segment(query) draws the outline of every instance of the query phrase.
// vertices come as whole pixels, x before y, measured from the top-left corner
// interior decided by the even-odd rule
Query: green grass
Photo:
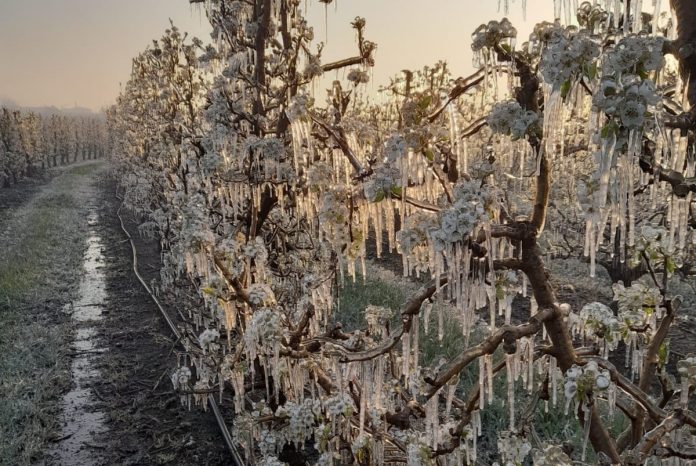
[[[83,176],[90,175],[96,172],[102,165],[101,161],[95,161],[97,162],[83,164],[69,169],[67,173],[74,175]]]
[[[71,335],[70,325],[60,311],[78,284],[84,247],[85,218],[79,207],[83,203],[73,193],[75,187],[89,181],[85,175],[68,172],[55,178],[32,200],[14,212],[6,221],[5,231],[2,236],[3,252],[0,256],[0,401],[0,465],[23,465],[32,463],[39,459],[48,439],[57,434],[58,402],[62,394],[69,386],[68,359],[66,355]]]
[[[393,277],[384,278],[378,273],[369,276],[364,283],[360,276],[355,283],[347,282],[339,292],[336,319],[347,331],[365,327],[364,310],[369,304],[388,307],[394,311],[393,325],[398,325],[398,310],[418,287]],[[582,451],[583,431],[573,412],[564,413],[565,401],[561,384],[559,383],[557,405],[548,404],[548,411],[543,400],[538,401],[529,423],[542,441],[557,444],[570,443],[578,460]],[[447,314],[448,309],[443,307],[445,313],[442,342],[438,340],[438,313],[440,309],[436,303],[431,312],[429,322],[429,334],[425,335],[422,323],[419,341],[421,353],[420,359],[423,365],[434,365],[442,358],[449,361],[464,350],[465,343],[460,324],[452,317]],[[504,371],[494,378],[496,399],[481,411],[483,433],[478,441],[480,458],[489,464],[500,460],[497,450],[497,438],[500,431],[509,429],[509,409],[507,405],[506,376]],[[478,385],[479,365],[474,362],[464,369],[460,375],[458,397],[465,399]],[[612,419],[606,413],[606,403],[600,400],[599,404],[606,424],[615,439],[628,426],[628,420],[617,408]],[[516,417],[517,423],[533,399],[519,380],[515,389]],[[592,447],[588,445],[586,464],[594,464],[595,457]],[[470,345],[474,345],[481,341],[482,335],[473,332]],[[494,365],[503,359],[503,354],[500,348],[494,355]],[[533,444],[534,448],[546,446]],[[535,377],[541,376],[535,372]]]

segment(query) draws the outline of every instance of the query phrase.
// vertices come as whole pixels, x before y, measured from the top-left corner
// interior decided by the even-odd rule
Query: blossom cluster
[[[600,46],[594,38],[585,31],[576,32],[566,29],[561,32],[552,36],[542,56],[540,68],[545,81],[551,85],[556,92],[584,75],[592,79],[596,73],[596,63],[600,53]]]
[[[690,386],[696,385],[696,356],[690,356],[677,362],[677,370],[682,379],[687,381]]]
[[[356,85],[363,83],[369,83],[369,76],[368,72],[360,69],[351,69],[347,75],[347,79],[352,82]]]
[[[584,402],[587,395],[595,391],[602,391],[609,388],[611,381],[610,375],[608,371],[600,368],[595,361],[591,361],[583,366],[574,365],[566,372],[565,377],[564,392],[569,404],[573,400]]]
[[[288,401],[277,409],[275,415],[280,418],[287,418],[288,422],[278,434],[279,446],[281,448],[286,445],[294,445],[300,450],[303,446],[305,441],[311,438],[314,432],[315,416],[321,417],[319,400],[314,400],[308,398],[297,403]]]
[[[639,235],[637,235],[635,245],[632,249],[632,254],[630,261],[630,266],[636,266],[643,261],[643,252],[647,256],[654,268],[665,268],[668,274],[672,274],[677,267],[681,266],[684,260],[684,255],[682,250],[675,247],[674,243],[667,228],[659,226],[655,227],[650,225],[646,225],[641,228]]]
[[[220,336],[219,332],[214,329],[207,329],[200,334],[198,339],[201,347],[205,354],[216,349],[218,345],[217,342],[219,340]]]
[[[417,212],[405,218],[405,223],[400,231],[396,233],[396,238],[400,253],[408,258],[410,265],[418,272],[423,272],[427,270],[429,265],[429,254],[428,239],[430,232],[438,229],[438,223],[435,215],[422,212]]]
[[[513,140],[521,139],[525,136],[530,128],[538,122],[539,118],[538,114],[532,111],[524,110],[517,101],[509,100],[510,101],[501,102],[494,105],[487,119],[487,123],[495,133],[511,136]]]
[[[633,283],[630,287],[626,288],[622,283],[617,283],[612,286],[614,294],[614,299],[617,301],[619,309],[619,316],[621,323],[629,327],[638,326],[642,325],[653,312],[657,311],[662,301],[662,297],[658,288],[651,288],[640,283]]]
[[[487,185],[482,186],[474,181],[467,181],[456,185],[455,190],[455,199],[451,206],[441,212],[440,217],[440,228],[431,233],[431,238],[434,242],[437,250],[443,250],[448,244],[462,241],[472,233],[477,225],[490,220],[489,213],[497,202],[497,189]]]
[[[472,36],[472,48],[475,52],[480,51],[485,48],[492,48],[499,44],[503,39],[513,39],[517,36],[517,32],[510,22],[507,18],[503,18],[500,22],[494,20],[479,26],[474,32]]]
[[[593,95],[593,106],[598,110],[609,116],[614,118],[613,123],[619,123],[627,129],[638,129],[644,126],[649,108],[656,106],[661,100],[652,81],[635,75],[627,74],[617,78],[610,76],[606,76],[601,80],[598,91]],[[611,123],[605,127],[612,128]]]
[[[664,39],[660,37],[655,37],[643,35],[631,35],[621,39],[605,56],[603,60],[603,71],[604,75],[612,75],[621,76],[627,74],[636,74],[640,75],[647,72],[659,70],[664,65],[665,61],[663,51]]]
[[[394,190],[398,190],[401,186],[401,175],[399,170],[395,167],[386,163],[379,166],[371,178],[363,184],[363,188],[366,199],[370,202],[379,202],[388,197]]]
[[[590,336],[594,336],[605,339],[615,345],[618,343],[614,338],[615,334],[618,330],[619,322],[610,308],[602,303],[596,302],[585,304],[579,314],[586,335]]]
[[[556,445],[549,445],[541,449],[533,451],[533,464],[536,466],[572,466],[573,462],[560,446]]]
[[[600,27],[606,25],[609,19],[609,14],[601,5],[595,2],[593,4],[588,1],[584,1],[577,9],[577,19],[579,24],[584,28],[594,33]]]
[[[283,336],[283,329],[280,317],[273,309],[267,308],[263,308],[256,311],[253,315],[244,334],[244,341],[247,351],[251,353],[254,357],[258,354],[272,355],[274,349],[281,340]]]
[[[501,466],[517,466],[523,464],[525,459],[532,449],[531,445],[526,438],[510,431],[502,431],[499,436],[497,442],[498,448],[501,456],[502,464]]]

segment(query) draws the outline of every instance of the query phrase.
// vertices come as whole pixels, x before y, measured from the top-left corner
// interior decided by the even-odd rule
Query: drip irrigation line
[[[122,217],[120,213],[123,206],[122,203],[116,213],[119,219],[121,228],[127,237],[132,249],[133,265],[133,271],[140,282],[158,308],[178,342],[181,342],[181,335],[178,329],[168,314],[164,309],[150,288],[140,274],[138,270],[137,255],[137,250],[132,237],[125,227]],[[223,418],[222,414],[213,394],[208,394],[207,401],[213,412],[220,430],[227,446],[232,456],[233,463],[237,466],[245,466],[245,462],[235,446],[231,435]]]

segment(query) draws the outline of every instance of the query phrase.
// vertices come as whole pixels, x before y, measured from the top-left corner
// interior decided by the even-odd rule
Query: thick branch
[[[640,158],[639,165],[643,172],[652,174],[661,181],[669,183],[672,187],[674,194],[679,197],[686,197],[690,191],[696,193],[696,177],[685,178],[682,173],[669,169],[653,165],[653,163],[647,155],[645,155]]]
[[[552,317],[556,311],[553,307],[541,310],[529,319],[527,323],[516,326],[508,325],[501,327],[479,344],[467,349],[458,356],[439,373],[435,380],[426,380],[431,386],[426,398],[430,398],[451,379],[462,371],[468,364],[486,354],[493,354],[503,340],[512,339],[516,340],[526,336],[532,335],[540,331],[544,321]]]

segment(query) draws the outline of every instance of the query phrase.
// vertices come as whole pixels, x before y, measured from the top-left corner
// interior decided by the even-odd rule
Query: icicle
[[[680,398],[680,403],[684,409],[688,409],[689,397],[689,378],[685,376],[682,379]]]
[[[429,331],[430,315],[433,307],[433,303],[429,300],[425,300],[422,305],[423,309],[422,315],[423,315],[424,332],[427,337]]]
[[[437,449],[437,446],[439,442],[438,436],[439,426],[438,399],[438,395],[437,393],[428,400],[425,407],[426,413],[426,419],[425,423],[426,431],[426,440],[433,450]]]
[[[509,431],[515,431],[515,398],[514,375],[515,372],[514,367],[515,363],[514,358],[515,354],[506,354],[507,386],[507,393],[509,413]]]
[[[452,404],[456,391],[459,380],[458,376],[457,378],[451,381],[450,382],[447,387],[446,400],[446,404],[444,416],[445,419],[448,418],[450,413]]]
[[[585,422],[583,436],[583,440],[581,457],[581,461],[585,462],[586,456],[586,452],[589,441],[589,437],[591,424],[590,419],[591,421],[591,409],[584,402],[580,409],[583,411]]]
[[[362,374],[361,381],[362,379],[361,403],[359,421],[359,437],[363,437],[364,433],[366,414],[370,403],[369,396],[372,384],[372,361],[365,361],[361,364]]]
[[[410,341],[410,333],[406,333],[402,335],[402,372],[407,384],[410,376]]]
[[[377,368],[374,375],[375,379],[374,388],[375,391],[374,396],[374,405],[377,410],[380,410],[382,407],[382,398],[383,384],[385,368],[385,357],[379,357],[377,361]]]
[[[486,365],[487,373],[487,382],[489,393],[489,404],[493,403],[494,394],[493,377],[493,366],[492,355],[483,356],[487,359]]]
[[[419,319],[417,318],[412,320],[412,331],[413,339],[412,346],[413,350],[412,361],[413,359],[412,366],[417,372],[419,365]]]
[[[444,306],[438,306],[438,341],[442,343],[444,336]]]
[[[549,377],[551,382],[551,386],[552,404],[555,408],[557,405],[557,398],[558,378],[556,373],[557,371],[557,362],[554,356],[549,356]]]
[[[479,390],[480,406],[482,409],[485,405],[486,399],[486,359],[485,355],[478,359],[479,365]]]

